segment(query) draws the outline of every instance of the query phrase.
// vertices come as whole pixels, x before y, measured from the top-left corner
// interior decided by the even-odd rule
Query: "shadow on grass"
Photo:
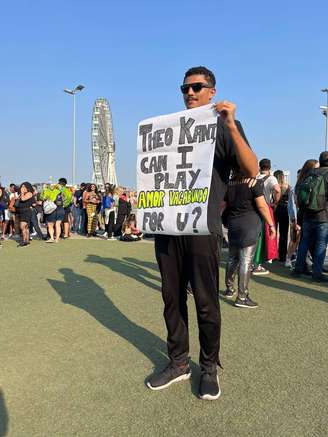
[[[133,265],[135,265],[147,268],[147,269],[151,269],[159,273],[159,271],[157,263],[153,262],[145,261],[138,259],[130,257],[123,257],[123,260]]]
[[[252,280],[266,287],[270,287],[275,288],[282,291],[290,292],[298,294],[318,300],[325,302],[328,302],[328,293],[323,291],[317,290],[310,288],[314,283],[310,280],[302,276],[299,280],[304,281],[304,286],[300,286],[295,284],[294,282],[290,283],[289,280],[296,280],[296,278],[292,277],[289,271],[283,270],[281,266],[279,266],[274,264],[270,267],[270,271],[276,275],[281,276],[285,280],[274,279],[271,275],[265,276],[252,276]],[[316,286],[319,284],[315,284]]]
[[[234,295],[234,299],[228,298],[223,295],[223,294],[219,293],[218,295],[221,302],[222,301],[231,306],[235,307],[234,305],[235,297]]]
[[[8,423],[9,421],[7,409],[5,403],[4,395],[2,390],[0,390],[0,437],[3,437],[7,435],[8,429]]]
[[[49,284],[51,285],[61,298],[63,303],[72,305],[85,311],[97,320],[103,326],[126,340],[147,357],[154,364],[154,374],[162,369],[168,363],[167,352],[167,346],[165,342],[154,334],[133,322],[129,319],[118,309],[100,286],[93,280],[85,276],[76,273],[71,269],[63,268],[58,271],[63,275],[64,281],[48,279]],[[194,377],[191,381],[191,391],[196,397],[198,393],[199,368],[194,362],[190,361],[190,365],[192,369]],[[148,379],[149,375],[145,380],[145,383]]]
[[[155,275],[147,271],[144,267],[150,268],[148,266],[154,263],[141,262],[133,258],[123,258],[123,260],[115,258],[103,257],[96,255],[88,255],[85,262],[100,264],[110,268],[114,272],[119,273],[139,282],[148,287],[153,289],[157,291],[161,291],[161,287],[155,284],[150,280],[161,282],[159,275]],[[142,265],[143,267],[139,266]]]
[[[109,330],[127,341],[143,354],[154,364],[155,368],[161,367],[167,362],[166,343],[161,339],[146,329],[138,325],[125,316],[114,304],[101,287],[93,280],[85,276],[77,274],[71,269],[63,268],[58,270],[63,276],[63,281],[48,279],[48,281],[61,298],[63,303],[71,305],[87,312],[102,325]]]

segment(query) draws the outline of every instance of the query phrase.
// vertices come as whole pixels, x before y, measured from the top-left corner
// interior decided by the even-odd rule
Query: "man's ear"
[[[211,88],[209,89],[210,93],[210,99],[211,99],[215,96],[216,92],[216,89],[215,88]]]

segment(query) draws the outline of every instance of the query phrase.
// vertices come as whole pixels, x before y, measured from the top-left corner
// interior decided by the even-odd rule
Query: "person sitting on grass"
[[[131,213],[127,220],[130,222],[131,226],[132,234],[137,236],[141,238],[139,239],[143,238],[143,234],[137,226],[136,215]]]
[[[135,214],[131,214],[124,222],[122,228],[122,234],[120,238],[120,241],[128,242],[132,242],[141,240],[142,234],[137,228],[136,225]]]

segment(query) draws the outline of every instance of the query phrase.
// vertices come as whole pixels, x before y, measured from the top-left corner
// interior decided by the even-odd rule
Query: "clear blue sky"
[[[28,1],[2,2],[0,22],[0,96],[1,106],[0,129],[0,173],[2,182],[47,181],[50,177],[71,176],[72,118],[72,99],[61,90],[81,83],[87,87],[77,98],[77,145],[78,149],[77,180],[89,181],[91,177],[90,129],[92,108],[95,99],[102,96],[108,98],[112,109],[117,150],[117,167],[120,184],[135,185],[136,128],[139,121],[147,117],[173,112],[184,109],[179,89],[185,70],[192,66],[204,65],[213,70],[217,78],[217,100],[228,99],[238,104],[237,114],[258,157],[269,157],[276,168],[290,169],[294,174],[307,158],[317,157],[324,147],[324,119],[318,107],[326,102],[320,89],[328,86],[328,0],[263,2],[259,0],[237,1],[122,1],[98,0],[93,2],[84,0]]]

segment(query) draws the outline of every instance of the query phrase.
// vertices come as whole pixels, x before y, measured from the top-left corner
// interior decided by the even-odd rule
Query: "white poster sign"
[[[182,235],[209,234],[207,223],[207,208],[212,175],[217,125],[217,113],[211,104],[201,107],[176,113],[148,119],[141,122],[138,127],[137,155],[137,183],[138,199],[137,203],[138,211],[137,217],[139,229],[144,233],[176,235]]]

